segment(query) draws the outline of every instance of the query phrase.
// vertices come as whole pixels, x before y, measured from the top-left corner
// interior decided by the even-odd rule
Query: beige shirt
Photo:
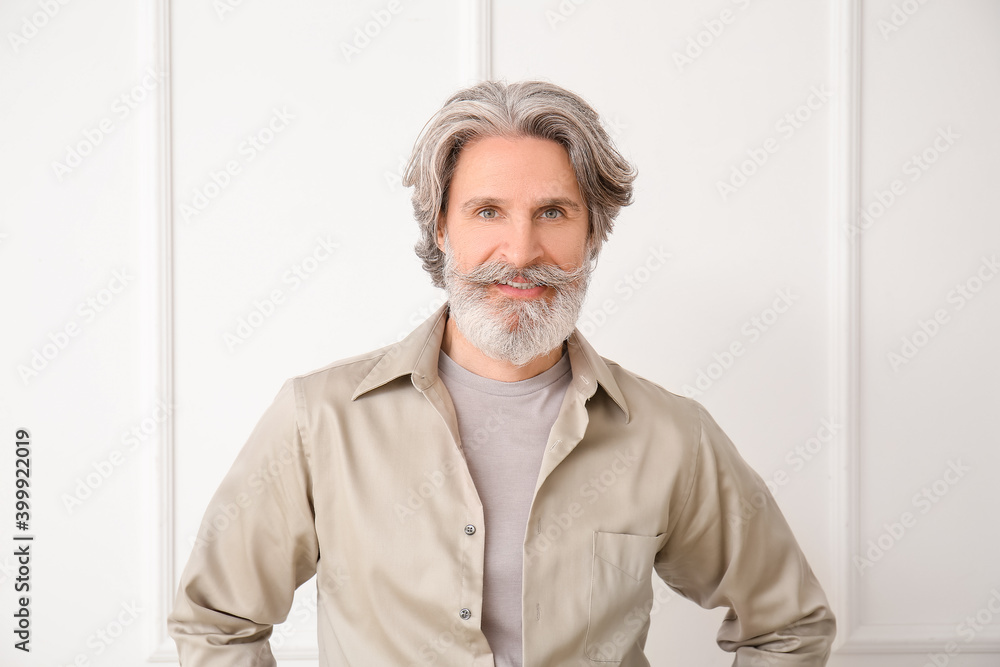
[[[423,665],[492,667],[491,650],[481,630],[484,550],[483,508],[463,457],[453,405],[436,370],[447,311],[445,306],[401,342],[287,381],[260,421],[209,505],[167,624],[187,667],[274,666],[267,640],[272,626],[285,620],[296,588],[316,573],[320,662],[321,666],[392,667]],[[524,666],[601,665],[648,666],[643,651],[653,599],[651,575],[654,571],[675,590],[705,607],[730,607],[717,638],[722,649],[736,652],[736,665],[825,665],[836,625],[823,592],[767,488],[704,409],[600,357],[576,331],[567,342],[573,378],[548,439],[534,491],[524,542],[522,605]]]

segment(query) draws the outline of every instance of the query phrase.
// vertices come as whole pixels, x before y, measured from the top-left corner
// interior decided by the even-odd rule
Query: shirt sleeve
[[[825,595],[767,486],[740,456],[731,441],[700,404],[701,434],[688,492],[675,521],[669,527],[670,535],[655,560],[656,573],[672,588],[705,608],[730,607],[716,638],[720,647],[735,654],[734,667],[821,667],[827,663],[836,628],[835,620]]]
[[[268,642],[273,625],[284,621],[291,607],[295,589],[315,574],[318,556],[309,462],[297,422],[294,380],[288,380],[263,415],[209,504],[178,590],[173,610],[168,618],[168,630],[177,645],[181,665],[192,667],[272,667],[276,664]]]

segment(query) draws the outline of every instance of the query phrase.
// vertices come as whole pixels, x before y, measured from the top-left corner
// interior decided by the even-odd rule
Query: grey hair
[[[456,92],[427,123],[416,142],[402,179],[404,187],[414,186],[412,204],[421,235],[414,249],[437,287],[443,287],[444,256],[437,244],[438,217],[446,212],[449,187],[462,148],[481,138],[493,136],[542,138],[555,141],[566,149],[588,210],[590,259],[594,260],[608,237],[621,207],[631,204],[636,170],[618,151],[602,126],[597,112],[576,94],[550,83],[538,81],[508,83],[487,81]]]

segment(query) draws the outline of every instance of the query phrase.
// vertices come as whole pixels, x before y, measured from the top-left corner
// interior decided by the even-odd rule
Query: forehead
[[[555,141],[533,137],[504,137],[494,136],[479,139],[464,147],[459,154],[451,185],[452,192],[464,196],[513,196],[534,198],[558,196],[580,198],[580,192],[576,177],[566,149]]]

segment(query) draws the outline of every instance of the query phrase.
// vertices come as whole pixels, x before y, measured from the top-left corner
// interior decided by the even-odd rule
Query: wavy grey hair
[[[636,175],[634,167],[618,152],[593,108],[577,95],[552,83],[533,81],[511,83],[487,81],[456,92],[426,124],[417,140],[403,176],[403,186],[413,186],[412,204],[421,234],[415,249],[436,287],[443,287],[444,254],[437,244],[438,216],[446,213],[449,187],[461,149],[480,138],[493,136],[542,138],[555,141],[566,149],[588,210],[590,259],[594,260],[611,231],[614,220],[621,208],[632,203],[632,184]]]

